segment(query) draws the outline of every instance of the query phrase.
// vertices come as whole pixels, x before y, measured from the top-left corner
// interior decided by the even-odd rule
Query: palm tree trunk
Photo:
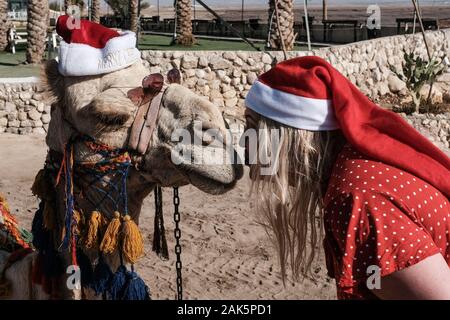
[[[192,4],[192,0],[176,0],[176,18],[177,16],[176,32],[177,34],[176,43],[186,46],[190,46],[194,44],[195,40],[193,35],[192,20],[192,10],[191,8]]]
[[[42,62],[47,42],[46,40],[47,36],[47,31],[49,12],[49,7],[48,0],[28,0],[27,13],[27,29],[28,37],[27,41],[26,60],[29,63],[37,64]]]
[[[8,44],[8,25],[7,21],[8,1],[6,0],[0,0],[0,51],[4,51],[6,48]]]
[[[328,9],[327,0],[323,0],[322,10],[323,12],[323,20],[327,20],[328,18]]]
[[[294,11],[293,0],[269,0],[269,24],[271,24],[270,33],[269,44],[271,49],[276,50],[283,50],[283,45],[285,50],[293,50],[296,36],[294,32]],[[275,5],[277,4],[277,11]]]
[[[138,1],[136,0],[130,0],[129,3],[129,14],[130,24],[129,29],[134,32],[137,33],[138,31]]]
[[[91,21],[98,23],[100,22],[100,0],[92,0],[91,5]]]

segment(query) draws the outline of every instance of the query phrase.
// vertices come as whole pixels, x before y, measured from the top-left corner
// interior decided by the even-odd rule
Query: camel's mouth
[[[243,175],[243,169],[242,165],[231,165],[224,168],[216,168],[213,172],[204,170],[204,167],[198,170],[198,168],[192,167],[178,166],[178,169],[184,173],[187,177],[192,185],[204,192],[215,195],[223,194],[233,189],[239,179],[241,179]],[[221,174],[214,174],[214,171],[219,171],[222,170]]]
[[[142,173],[145,178],[164,187],[182,186],[190,184],[202,191],[209,194],[216,195],[223,194],[231,190],[235,186],[237,181],[243,177],[243,166],[237,162],[237,164],[209,164],[201,163],[197,164],[184,158],[178,158],[176,154],[167,150],[165,152],[159,149],[158,153],[160,157],[156,160],[148,161],[146,166],[143,167]],[[152,165],[147,164],[152,163]]]
[[[172,150],[170,160],[172,164],[181,174],[187,178],[192,185],[205,192],[211,194],[221,194],[225,193],[233,188],[238,180],[242,178],[243,174],[243,167],[237,159],[237,155],[236,151],[223,149],[222,151],[227,155],[225,158],[221,157],[217,158],[205,156],[207,147],[190,145],[186,148],[190,151],[191,156],[181,155]],[[234,157],[230,156],[229,152],[234,153]],[[222,161],[226,158],[231,158],[227,161]],[[218,153],[222,155],[223,153]]]

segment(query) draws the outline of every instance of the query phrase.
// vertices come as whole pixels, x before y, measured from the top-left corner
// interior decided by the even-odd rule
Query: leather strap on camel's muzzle
[[[130,138],[129,139],[128,148],[136,151],[140,154],[145,154],[147,150],[151,137],[156,127],[158,115],[163,94],[163,92],[160,92],[151,98],[150,102],[148,103],[141,104],[138,108],[131,130]]]
[[[138,107],[134,121],[131,128],[131,132],[128,144],[128,148],[137,152],[142,155],[146,153],[153,133],[157,125],[157,120],[164,91],[162,91],[164,84],[164,78],[159,72],[145,77],[142,82],[142,87],[135,88],[128,91],[127,95]],[[181,76],[178,70],[172,69],[167,76],[169,83],[181,83]]]

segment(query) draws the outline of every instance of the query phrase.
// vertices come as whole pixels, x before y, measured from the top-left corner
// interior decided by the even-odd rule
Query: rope
[[[69,244],[70,240],[74,241],[74,239],[71,239],[72,233],[72,225],[74,217],[73,214],[74,208],[73,185],[73,174],[72,170],[73,164],[73,142],[69,141],[66,146],[64,153],[64,161],[61,167],[65,173],[65,187],[66,201],[65,224],[65,229],[66,231],[60,249],[67,249]]]
[[[98,192],[104,194],[103,198],[96,202],[90,200],[91,203],[98,211],[103,204],[108,198],[112,203],[116,210],[121,210],[120,206],[122,205],[123,213],[128,215],[128,204],[126,183],[128,176],[129,169],[131,165],[131,158],[128,152],[121,148],[116,149],[105,145],[99,144],[88,138],[83,138],[85,139],[84,143],[90,150],[102,156],[103,159],[94,162],[90,161],[84,161],[77,163],[79,173],[83,173],[94,177],[94,179],[89,183],[88,188],[92,188]],[[95,186],[99,182],[107,185],[107,188],[100,187]],[[111,193],[114,192],[119,196],[117,200]],[[108,179],[104,178],[108,175]],[[114,182],[118,179],[118,183]]]

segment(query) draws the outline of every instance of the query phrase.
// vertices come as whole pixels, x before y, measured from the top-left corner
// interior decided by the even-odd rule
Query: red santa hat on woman
[[[327,62],[319,57],[299,57],[281,63],[259,77],[248,93],[246,100],[247,107],[268,118],[286,125],[297,128],[314,131],[322,131],[340,129],[349,143],[363,154],[387,164],[409,172],[433,185],[449,198],[450,194],[450,158],[419,133],[400,116],[376,105],[363,94],[347,79]]]
[[[78,76],[95,75],[107,73],[122,69],[140,60],[140,53],[136,46],[136,36],[134,32],[128,31],[119,32],[105,27],[99,24],[85,20],[76,21],[74,17],[65,15],[58,18],[56,29],[57,32],[63,39],[60,44],[58,56],[58,64],[59,72],[65,76]]]

